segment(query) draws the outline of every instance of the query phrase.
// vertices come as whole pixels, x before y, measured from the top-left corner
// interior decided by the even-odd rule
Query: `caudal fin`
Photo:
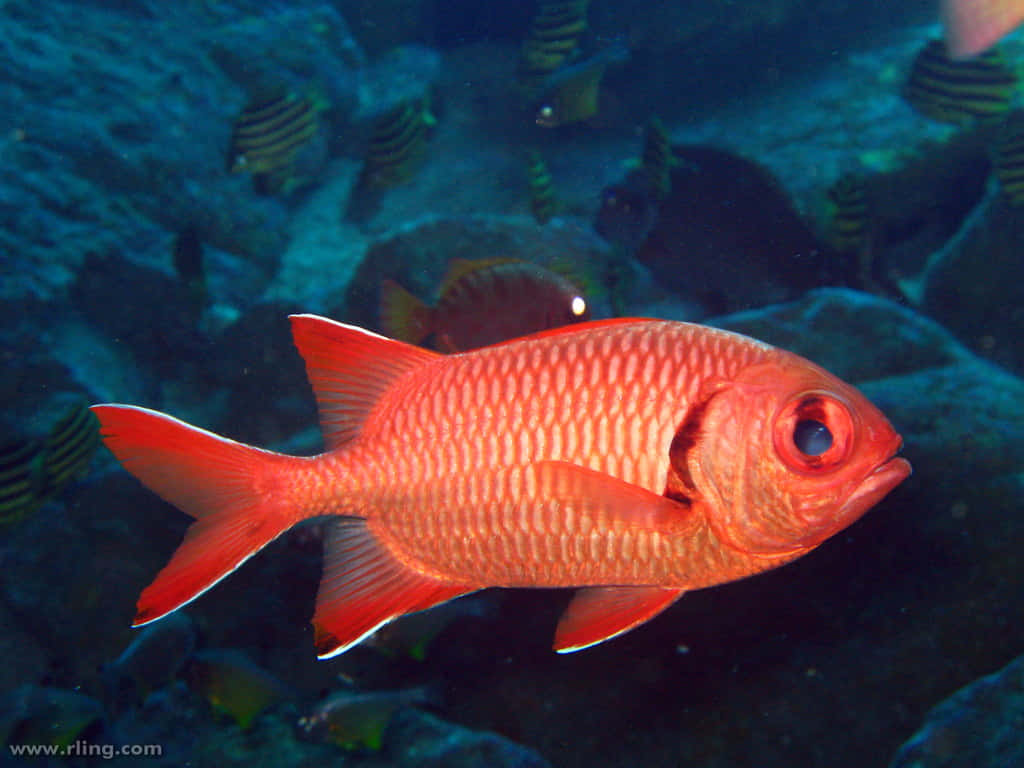
[[[195,519],[172,558],[139,598],[134,627],[157,620],[196,598],[285,531],[315,511],[302,509],[292,500],[296,474],[308,466],[309,459],[281,455],[231,441],[158,412],[132,406],[104,404],[91,407],[100,422],[103,441],[128,471],[154,492]]]

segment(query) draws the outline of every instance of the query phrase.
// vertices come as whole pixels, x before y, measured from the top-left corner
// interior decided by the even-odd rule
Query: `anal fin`
[[[568,653],[580,650],[613,638],[649,620],[667,608],[682,596],[685,590],[648,586],[581,587],[576,593],[559,622],[555,636],[554,649],[560,653]]]
[[[317,596],[314,618],[315,642],[319,658],[324,659],[341,654],[390,621],[405,614],[423,610],[476,590],[478,586],[447,582],[417,573],[395,559],[374,537],[365,519],[343,518],[328,524],[324,540],[324,572]]]

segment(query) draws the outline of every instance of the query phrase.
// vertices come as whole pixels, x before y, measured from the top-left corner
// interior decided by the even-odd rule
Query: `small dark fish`
[[[517,73],[520,84],[529,93],[536,93],[541,82],[550,74],[578,56],[580,38],[587,30],[587,11],[590,0],[541,0],[529,32],[523,43]]]
[[[579,289],[565,277],[543,267],[523,261],[504,259],[473,261],[453,259],[440,288],[437,306],[429,306],[393,281],[384,280],[381,290],[381,320],[384,331],[389,336],[414,343],[432,338],[436,347],[447,352],[463,351],[493,344],[515,337],[579,322],[589,318],[589,309]]]
[[[431,111],[428,96],[405,102],[376,120],[373,127],[360,178],[360,185],[374,190],[394,186],[408,180],[412,175],[423,155],[430,132],[437,122]]]
[[[928,42],[916,57],[902,93],[906,101],[921,114],[936,121],[960,125],[1002,118],[1010,109],[1018,79],[1014,71],[1008,67],[997,49],[991,49],[970,60],[954,60],[949,57],[942,41],[935,39]]]
[[[190,686],[205,697],[216,710],[230,716],[243,729],[247,729],[258,715],[272,705],[291,695],[291,691],[275,676],[255,663],[242,651],[234,649],[206,649],[194,653],[189,662],[186,673]]]
[[[462,599],[448,602],[420,612],[409,614],[383,626],[363,643],[391,656],[405,656],[418,661],[424,660],[431,645],[438,636],[453,623],[461,619],[493,617],[496,612],[493,603],[482,597],[468,596]]]
[[[602,191],[599,211],[595,220],[595,230],[608,241],[629,254],[635,253],[651,233],[659,218],[660,195],[655,182],[644,169],[629,172],[623,181],[607,187]]]
[[[284,188],[293,175],[295,157],[299,151],[315,137],[319,129],[318,113],[322,107],[315,99],[298,95],[290,91],[252,100],[243,110],[235,122],[228,158],[228,169],[233,172],[249,171],[253,175],[258,191],[272,193]]]
[[[80,692],[66,689],[28,685],[24,685],[14,690],[6,692],[0,700],[0,741],[7,747],[17,745],[49,746],[64,749],[99,726],[103,719],[103,708],[99,701]]]
[[[543,158],[537,150],[531,150],[528,157],[527,174],[531,210],[538,223],[545,224],[555,215],[558,207],[551,175]]]
[[[1015,121],[1007,126],[998,144],[995,155],[994,170],[1004,196],[1009,203],[1014,206],[1024,205],[1024,125],[1019,121]]]
[[[101,667],[101,677],[108,700],[108,705],[115,709],[144,699],[152,692],[164,686],[177,676],[194,650],[196,643],[196,630],[193,620],[184,612],[177,612],[166,621],[148,625],[142,629],[120,655],[112,662]]]
[[[665,127],[657,117],[652,117],[647,124],[644,135],[644,142],[641,159],[641,167],[649,176],[659,199],[666,197],[671,190],[671,172],[674,162],[674,158],[670,140]]]
[[[44,442],[42,451],[45,492],[48,496],[56,496],[66,484],[85,473],[100,442],[99,422],[85,403],[79,403],[71,408],[53,427]]]
[[[187,289],[189,302],[193,311],[198,314],[208,302],[208,294],[204,264],[204,250],[198,229],[193,225],[188,225],[179,232],[175,238],[172,251],[173,261],[176,273]]]
[[[193,225],[188,225],[178,232],[174,240],[172,253],[174,268],[179,278],[186,283],[204,278],[204,257],[202,241],[197,228]]]
[[[824,282],[825,247],[796,211],[785,190],[769,171],[752,161],[722,149],[701,145],[678,145],[673,148],[670,194],[662,200],[650,176],[642,169],[632,171],[622,182],[605,189],[594,225],[597,232],[647,266],[663,287],[701,304],[708,315],[736,311],[767,302],[788,300]]]
[[[43,458],[38,441],[29,439],[12,439],[0,448],[0,525],[15,523],[36,509],[41,502],[45,484],[43,468]]]
[[[625,61],[629,54],[623,45],[614,44],[583,60],[563,66],[546,77],[540,90],[541,94],[534,118],[537,125],[550,128],[591,119],[598,111],[600,84],[606,69],[610,64]]]
[[[406,690],[365,692],[343,691],[333,694],[317,705],[305,716],[300,719],[298,724],[307,733],[326,741],[331,741],[346,749],[365,749],[377,752],[382,747],[383,735],[394,713],[401,708],[433,703],[437,699],[429,688],[421,687]]]
[[[870,231],[870,216],[866,190],[863,179],[853,174],[844,174],[826,191],[831,210],[828,226],[828,239],[833,248],[840,254],[859,254],[867,244]]]

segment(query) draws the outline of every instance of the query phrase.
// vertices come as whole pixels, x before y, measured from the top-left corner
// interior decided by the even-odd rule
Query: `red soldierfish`
[[[688,591],[732,581],[793,561],[856,520],[910,474],[909,462],[894,456],[902,441],[882,414],[854,388],[792,353],[722,330],[677,322],[625,319],[578,324],[466,353],[445,356],[316,316],[291,316],[294,337],[315,391],[328,452],[312,458],[291,457],[242,445],[156,412],[125,405],[94,405],[106,443],[130,473],[195,519],[178,550],[139,599],[135,626],[155,621],[198,597],[290,527],[311,516],[334,515],[325,534],[324,570],[313,619],[317,649],[323,659],[341,653],[390,620],[486,587],[580,587],[555,631],[555,649],[564,653],[599,643],[649,620]]]
[[[946,33],[947,50],[952,58],[959,59],[972,57],[990,48],[1024,21],[1024,0],[941,0],[941,14]]]

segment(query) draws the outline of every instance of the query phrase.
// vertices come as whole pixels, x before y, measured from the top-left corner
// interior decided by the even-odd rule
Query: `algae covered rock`
[[[922,726],[899,750],[890,764],[890,768],[1007,768],[1024,764],[1024,655],[1001,669],[966,686],[938,704],[928,715]]]

